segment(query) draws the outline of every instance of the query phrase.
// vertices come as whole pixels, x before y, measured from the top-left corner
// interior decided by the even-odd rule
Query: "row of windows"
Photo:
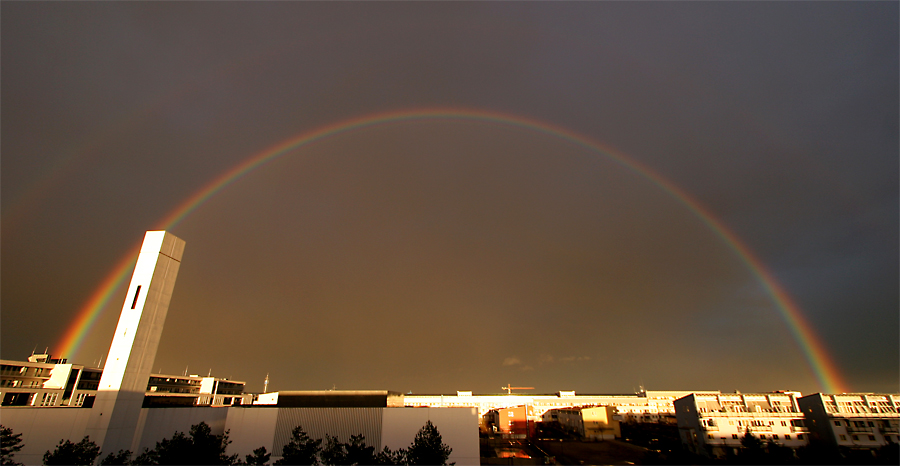
[[[74,406],[81,406],[83,405],[85,400],[88,395],[87,393],[78,393],[76,397],[74,402]]]
[[[853,435],[851,436],[853,440],[854,441],[859,441],[861,437],[860,435]],[[847,436],[842,434],[838,436],[842,442],[847,440]],[[871,441],[876,441],[876,437],[873,435],[867,435],[868,440]]]
[[[831,400],[825,400],[826,411],[830,413],[844,412],[845,413],[896,413],[897,409],[894,404],[888,401],[874,401],[867,405],[864,401],[839,401],[836,403]]]
[[[735,421],[731,420],[728,425],[735,425],[736,422],[738,426],[752,426],[756,427],[769,426],[773,426],[775,425],[774,421],[753,420],[749,421]],[[793,427],[805,427],[805,423],[803,419],[791,419],[789,424]],[[781,426],[788,426],[788,421],[780,421]]]
[[[27,381],[17,380],[11,380],[7,379],[0,382],[0,387],[17,388],[29,388],[40,387],[44,384],[40,381],[34,380]]]
[[[779,434],[771,434],[771,440],[780,440],[781,438]],[[792,434],[784,434],[784,440],[792,440]],[[760,434],[759,437],[760,439],[765,440],[769,438],[769,436],[765,434]],[[796,437],[797,440],[803,440],[803,434],[797,434]],[[732,439],[738,439],[740,438],[738,434],[732,434]],[[714,438],[713,434],[708,434],[709,440]],[[720,437],[720,439],[725,440],[725,437]]]

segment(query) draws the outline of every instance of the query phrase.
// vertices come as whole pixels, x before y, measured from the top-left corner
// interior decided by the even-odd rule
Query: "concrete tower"
[[[85,433],[106,452],[115,452],[121,449],[135,452],[140,435],[139,420],[144,396],[155,357],[185,245],[184,241],[164,231],[147,231],[143,242],[107,358]]]

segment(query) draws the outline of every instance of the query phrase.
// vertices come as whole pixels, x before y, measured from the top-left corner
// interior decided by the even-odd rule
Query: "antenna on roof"
[[[264,382],[264,389],[263,393],[267,393],[267,388],[269,381],[269,375],[267,372]]]

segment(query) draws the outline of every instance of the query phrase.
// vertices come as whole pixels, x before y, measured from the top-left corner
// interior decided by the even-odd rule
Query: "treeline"
[[[443,443],[438,429],[428,420],[408,448],[393,451],[386,447],[377,453],[375,447],[366,445],[364,435],[353,435],[347,444],[328,434],[325,439],[311,439],[300,426],[293,429],[290,442],[282,448],[281,457],[274,465],[445,465],[453,449]],[[267,465],[272,455],[264,446],[255,450],[241,461],[237,454],[227,455],[226,450],[230,442],[227,431],[222,435],[214,435],[206,422],[192,425],[188,434],[176,431],[172,437],[159,441],[153,449],[146,449],[132,460],[132,451],[124,450],[108,454],[100,460],[99,465]],[[79,443],[61,439],[55,450],[46,452],[43,457],[44,465],[93,465],[101,455],[100,448],[86,435]],[[2,437],[0,444],[0,465],[17,465],[13,457],[22,447],[20,434],[13,433],[12,429],[0,426]]]

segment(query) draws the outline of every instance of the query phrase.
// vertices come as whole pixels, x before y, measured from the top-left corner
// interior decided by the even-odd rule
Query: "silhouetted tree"
[[[43,457],[43,463],[46,465],[80,465],[91,466],[99,455],[101,449],[94,442],[89,439],[89,436],[85,436],[79,443],[75,444],[68,440],[60,440],[55,450],[52,452],[48,450]]]
[[[101,460],[99,464],[103,466],[110,465],[126,465],[131,464],[130,459],[132,452],[129,450],[120,450],[116,453],[110,453]]]
[[[388,447],[384,447],[383,450],[376,455],[373,464],[378,465],[407,465],[406,454],[406,450],[401,448],[395,451],[390,450]]]
[[[317,465],[319,452],[321,451],[321,439],[312,440],[304,431],[300,425],[293,429],[291,439],[289,443],[283,447],[281,459],[275,462],[276,465]]]
[[[370,465],[375,464],[375,446],[367,446],[365,443],[365,438],[362,434],[350,436],[350,441],[345,446],[347,454],[346,458],[349,465]]]
[[[14,459],[14,454],[23,448],[21,437],[22,433],[14,433],[12,429],[4,426],[0,425],[0,465],[19,465],[22,463],[17,463]]]
[[[751,434],[748,428],[741,440],[742,448],[737,458],[739,463],[744,464],[761,464],[764,459],[763,443],[759,438]]]
[[[900,444],[894,443],[889,441],[888,444],[883,446],[876,451],[877,464],[890,464],[895,465],[900,464]]]
[[[326,435],[325,443],[320,453],[321,461],[323,465],[332,466],[350,465],[347,461],[347,456],[346,445],[341,442],[334,436]]]
[[[271,454],[267,452],[266,448],[263,446],[254,450],[251,455],[245,455],[245,464],[250,465],[263,465],[267,464],[271,456]]]
[[[406,455],[406,459],[409,465],[445,465],[452,451],[448,445],[442,443],[442,438],[437,428],[428,420],[425,426],[420,429],[413,442],[407,450]]]
[[[766,445],[766,450],[767,454],[765,462],[768,464],[775,464],[784,465],[796,463],[797,459],[794,454],[793,449],[784,445],[779,444],[772,440],[769,440]]]
[[[151,465],[233,465],[237,459],[237,454],[229,456],[225,454],[227,445],[231,443],[228,439],[228,430],[222,435],[212,435],[210,427],[204,422],[191,426],[189,438],[182,432],[176,432],[171,439],[164,439],[156,443],[156,447],[152,450],[146,450],[134,460],[134,464]]]

